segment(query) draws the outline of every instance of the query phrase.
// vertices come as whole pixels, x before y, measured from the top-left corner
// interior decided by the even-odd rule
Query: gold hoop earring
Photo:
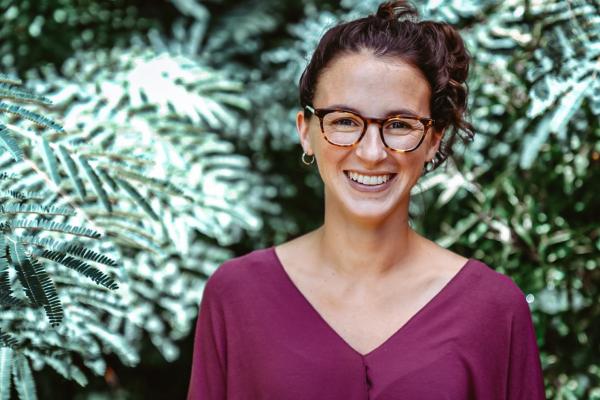
[[[305,157],[308,155],[306,152],[303,152],[301,159],[304,164],[309,165],[313,164],[315,160],[315,157],[313,153],[312,158],[310,161],[307,161]]]

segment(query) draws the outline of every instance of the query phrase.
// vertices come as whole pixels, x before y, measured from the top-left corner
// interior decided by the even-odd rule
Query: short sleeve
[[[226,400],[226,338],[223,314],[218,292],[216,286],[214,273],[207,281],[204,290],[199,310],[195,334],[192,366],[190,382],[188,390],[188,400]]]
[[[520,292],[519,300],[517,301],[511,324],[509,364],[508,377],[507,400],[546,400],[545,391],[541,365],[534,327],[529,307],[524,295]]]

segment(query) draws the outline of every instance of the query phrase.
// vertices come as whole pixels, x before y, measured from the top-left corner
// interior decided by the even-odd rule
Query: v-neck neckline
[[[408,327],[415,324],[415,320],[422,315],[436,303],[442,301],[442,299],[450,289],[460,281],[461,277],[465,275],[468,268],[474,259],[469,258],[463,265],[437,293],[424,305],[416,312],[401,326],[382,342],[367,353],[363,354],[350,345],[324,318],[315,307],[300,290],[293,281],[283,265],[281,260],[275,250],[275,246],[271,246],[270,251],[279,269],[283,274],[290,287],[300,297],[310,310],[324,324],[328,331],[332,332],[342,343],[346,347],[351,351],[364,359],[368,358],[381,351],[395,338],[408,329]]]

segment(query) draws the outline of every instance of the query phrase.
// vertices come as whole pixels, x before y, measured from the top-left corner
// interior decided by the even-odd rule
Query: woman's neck
[[[408,223],[408,210],[399,210],[378,223],[373,221],[360,221],[341,214],[338,210],[334,209],[328,213],[326,209],[324,224],[314,232],[317,247],[321,259],[328,269],[352,281],[356,280],[366,281],[383,279],[393,273],[406,272],[407,276],[412,274],[411,266],[415,265],[414,261],[419,253],[418,249],[422,246],[422,238],[411,229]]]

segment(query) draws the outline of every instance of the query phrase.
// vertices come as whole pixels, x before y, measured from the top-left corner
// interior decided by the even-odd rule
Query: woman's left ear
[[[431,161],[435,156],[438,150],[445,132],[445,129],[443,129],[440,131],[433,130],[433,134],[431,136],[430,146],[429,147],[426,155],[426,159],[427,161]]]

